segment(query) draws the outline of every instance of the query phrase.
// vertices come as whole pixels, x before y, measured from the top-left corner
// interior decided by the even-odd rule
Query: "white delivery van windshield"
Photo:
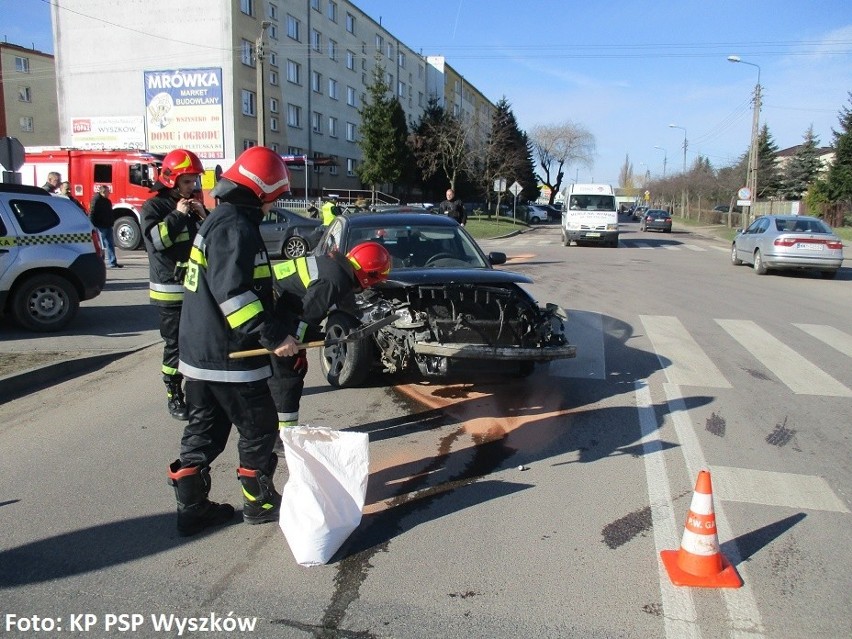
[[[616,209],[615,201],[615,197],[611,195],[598,195],[591,194],[587,195],[575,195],[570,198],[569,208],[572,210],[599,210],[612,211]]]

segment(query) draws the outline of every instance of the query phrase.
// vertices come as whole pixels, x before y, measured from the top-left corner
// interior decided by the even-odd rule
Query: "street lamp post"
[[[748,208],[748,212],[745,216],[742,226],[747,227],[754,218],[754,208],[757,198],[758,145],[759,123],[759,114],[761,106],[761,102],[760,65],[742,60],[739,56],[733,55],[727,57],[728,61],[732,62],[745,64],[758,68],[757,84],[755,85],[753,103],[753,119],[748,161],[747,178],[747,185],[751,194],[751,204]]]
[[[686,214],[686,157],[688,145],[686,128],[675,124],[669,124],[669,128],[675,128],[683,130],[684,134],[683,149],[683,168],[682,166],[683,177],[681,211],[681,215],[688,217]]]
[[[255,46],[256,68],[257,100],[257,142],[258,146],[266,146],[265,108],[264,75],[263,62],[265,56],[264,45],[264,36],[271,23],[268,21],[262,21],[260,34],[256,40]]]
[[[667,150],[660,146],[656,146],[653,148],[660,150],[664,151],[663,171],[662,175],[664,181],[666,176],[667,156]]]

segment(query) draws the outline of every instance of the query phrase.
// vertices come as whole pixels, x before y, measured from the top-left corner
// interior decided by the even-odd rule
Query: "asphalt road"
[[[49,617],[71,635],[71,614],[94,622],[87,636],[162,637],[157,625],[173,619],[256,620],[255,631],[199,633],[195,636],[358,637],[845,637],[852,635],[848,581],[852,559],[845,550],[852,499],[848,425],[852,423],[849,268],[832,282],[800,275],[760,277],[729,264],[727,244],[685,233],[641,234],[627,226],[619,249],[561,246],[555,225],[516,237],[482,243],[510,255],[510,268],[530,274],[536,297],[568,308],[570,340],[578,345],[578,358],[538,368],[528,380],[445,385],[423,381],[395,386],[386,378],[367,388],[331,391],[312,358],[302,413],[308,423],[370,433],[370,479],[363,523],[327,567],[297,567],[277,526],[235,525],[185,540],[174,534],[173,496],[165,483],[165,466],[177,453],[181,425],[166,415],[158,364],[154,314],[131,302],[129,331],[106,318],[124,304],[103,295],[105,309],[88,317],[100,327],[85,343],[82,334],[51,337],[43,350],[91,351],[95,342],[132,352],[96,369],[0,405],[0,513],[4,533],[0,542],[0,621],[7,636],[31,636],[16,624],[21,617]],[[659,550],[678,548],[699,469],[712,470],[719,541],[746,584],[738,591],[673,587],[659,561]],[[239,504],[233,441],[213,466],[213,498]],[[115,272],[114,294],[144,296],[145,269]],[[141,623],[132,634],[105,627],[120,616]],[[25,351],[28,338],[19,335],[10,342]]]

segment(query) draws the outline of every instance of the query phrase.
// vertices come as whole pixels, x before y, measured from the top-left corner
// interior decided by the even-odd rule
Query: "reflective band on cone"
[[[679,550],[661,550],[661,558],[673,585],[718,588],[740,588],[743,583],[735,569],[720,551],[716,529],[711,480],[709,471],[700,471]]]

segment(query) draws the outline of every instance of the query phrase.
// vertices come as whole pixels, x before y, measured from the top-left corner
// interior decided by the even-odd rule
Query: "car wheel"
[[[70,281],[58,275],[50,274],[38,274],[29,277],[15,287],[11,302],[12,314],[17,323],[26,329],[38,332],[48,332],[61,330],[73,319],[79,309],[79,295]]]
[[[320,366],[327,380],[332,386],[342,388],[359,386],[368,376],[372,361],[372,346],[369,337],[357,341],[320,348]],[[327,340],[343,338],[351,332],[359,327],[359,323],[351,316],[339,313],[330,316],[326,321],[325,331]]]
[[[288,259],[294,259],[305,256],[308,251],[308,244],[304,239],[298,236],[292,236],[285,241],[282,252],[283,256]]]
[[[756,274],[761,275],[767,274],[768,270],[763,261],[761,256],[760,250],[756,250],[754,256],[753,268]]]
[[[738,259],[737,254],[737,249],[735,244],[732,244],[731,255],[731,263],[735,266],[739,266],[743,264],[742,260]]]
[[[125,216],[120,218],[115,222],[114,229],[114,236],[116,246],[125,250],[136,250],[142,243],[142,237],[140,228],[135,218],[131,216]]]
[[[822,271],[820,276],[824,279],[833,279],[837,276],[839,269],[835,269],[831,270]]]

